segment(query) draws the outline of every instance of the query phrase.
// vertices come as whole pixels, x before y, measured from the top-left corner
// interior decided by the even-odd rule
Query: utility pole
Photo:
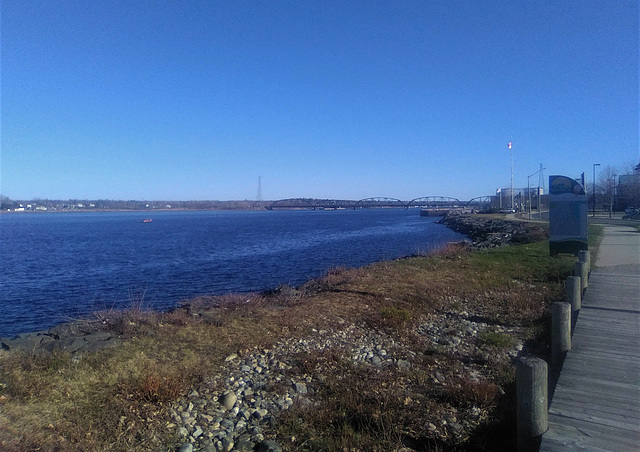
[[[592,217],[595,217],[596,201],[596,185],[595,170],[596,166],[600,166],[600,164],[594,162],[593,167],[593,202],[592,204],[593,208]]]
[[[537,196],[537,204],[538,216],[541,221],[542,203],[542,194],[544,191],[544,179],[543,172],[544,168],[542,163],[540,163],[539,178]],[[541,193],[541,189],[542,187],[542,191]]]
[[[609,214],[609,218],[612,218],[612,214],[614,201],[615,191],[615,179],[617,175],[613,174],[612,176],[611,187],[610,205]]]
[[[528,211],[528,218],[530,221],[531,217],[531,204],[530,183],[530,178],[535,175],[542,172],[542,171],[547,168],[542,168],[542,164],[540,164],[540,169],[527,177],[527,182],[528,202],[529,206]],[[538,191],[538,212],[540,209],[539,192],[539,188]]]
[[[259,202],[263,200],[261,180],[261,176],[259,176],[258,181],[257,197],[257,201]]]

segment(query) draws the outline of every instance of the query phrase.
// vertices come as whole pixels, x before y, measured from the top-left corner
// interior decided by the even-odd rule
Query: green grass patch
[[[412,314],[409,310],[392,306],[381,307],[381,315],[384,320],[395,326],[399,327],[404,325],[411,320]]]
[[[478,334],[478,339],[484,344],[490,346],[501,348],[510,348],[514,346],[516,341],[514,337],[508,333],[504,333],[491,331],[483,331]]]

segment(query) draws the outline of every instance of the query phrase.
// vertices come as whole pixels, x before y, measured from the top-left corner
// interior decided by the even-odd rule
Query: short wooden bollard
[[[574,269],[574,276],[579,276],[581,279],[581,293],[588,287],[588,279],[587,264],[583,262],[576,262]]]
[[[581,292],[581,277],[577,276],[568,276],[566,283],[566,302],[571,305],[571,311],[574,312],[581,310],[581,303],[582,299]]]
[[[546,362],[539,358],[529,357],[518,360],[516,375],[517,407],[517,432],[518,452],[538,450],[542,435],[548,428],[548,367]]]
[[[552,306],[552,336],[551,340],[552,362],[552,368],[554,372],[558,372],[565,355],[571,348],[571,305],[568,303],[554,303]]]
[[[587,264],[587,271],[588,275],[591,271],[591,268],[590,251],[586,250],[581,250],[580,252],[579,250],[578,258],[579,262],[583,262]]]

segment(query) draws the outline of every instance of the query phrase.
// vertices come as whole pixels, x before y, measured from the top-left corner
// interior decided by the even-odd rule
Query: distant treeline
[[[43,199],[21,200],[13,200],[3,195],[0,199],[0,208],[4,211],[8,210],[43,211],[88,210],[164,210],[249,210],[264,209],[270,205],[273,201],[252,201],[248,200],[230,201],[179,201],[163,200],[159,201],[117,200],[106,200],[100,199],[96,200],[80,199],[58,200]]]

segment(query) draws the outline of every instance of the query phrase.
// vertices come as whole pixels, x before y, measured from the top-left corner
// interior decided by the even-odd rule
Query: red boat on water
[[[149,223],[153,221],[151,218],[147,218],[149,219],[145,219],[144,218],[143,223]]]

